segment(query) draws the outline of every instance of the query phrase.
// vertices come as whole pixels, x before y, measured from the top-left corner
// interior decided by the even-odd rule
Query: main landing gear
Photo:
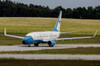
[[[35,43],[34,46],[37,47],[40,45],[37,43]]]
[[[40,45],[37,43],[35,43],[34,46],[37,47]],[[31,45],[28,45],[29,48]]]
[[[40,45],[37,43],[35,43],[34,46],[37,47]],[[51,44],[47,44],[50,46],[48,47],[53,47],[55,46]],[[31,47],[30,43],[28,46],[29,47]]]
[[[37,47],[40,45],[37,43],[35,43],[34,46]],[[28,43],[28,47],[31,47],[30,43],[29,45]]]

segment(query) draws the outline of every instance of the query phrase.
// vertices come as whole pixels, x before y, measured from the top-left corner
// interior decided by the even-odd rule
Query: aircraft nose
[[[24,37],[25,42],[26,40],[30,39],[30,37]]]
[[[29,44],[32,43],[33,39],[32,37],[24,37],[24,42]]]

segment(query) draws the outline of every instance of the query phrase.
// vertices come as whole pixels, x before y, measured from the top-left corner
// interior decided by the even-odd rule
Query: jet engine
[[[48,43],[49,47],[53,47],[56,43],[56,41],[52,40],[50,41],[48,41]]]

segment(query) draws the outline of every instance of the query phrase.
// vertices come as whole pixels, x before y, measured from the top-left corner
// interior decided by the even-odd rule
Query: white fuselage
[[[44,41],[48,40],[52,40],[56,39],[60,36],[60,32],[51,31],[48,31],[44,32],[32,32],[27,34],[26,36],[32,37],[34,40],[44,40]]]

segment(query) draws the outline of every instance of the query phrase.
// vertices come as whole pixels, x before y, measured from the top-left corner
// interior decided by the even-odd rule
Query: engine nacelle
[[[47,42],[49,43],[47,44],[54,46],[56,43],[56,41],[52,40]]]

